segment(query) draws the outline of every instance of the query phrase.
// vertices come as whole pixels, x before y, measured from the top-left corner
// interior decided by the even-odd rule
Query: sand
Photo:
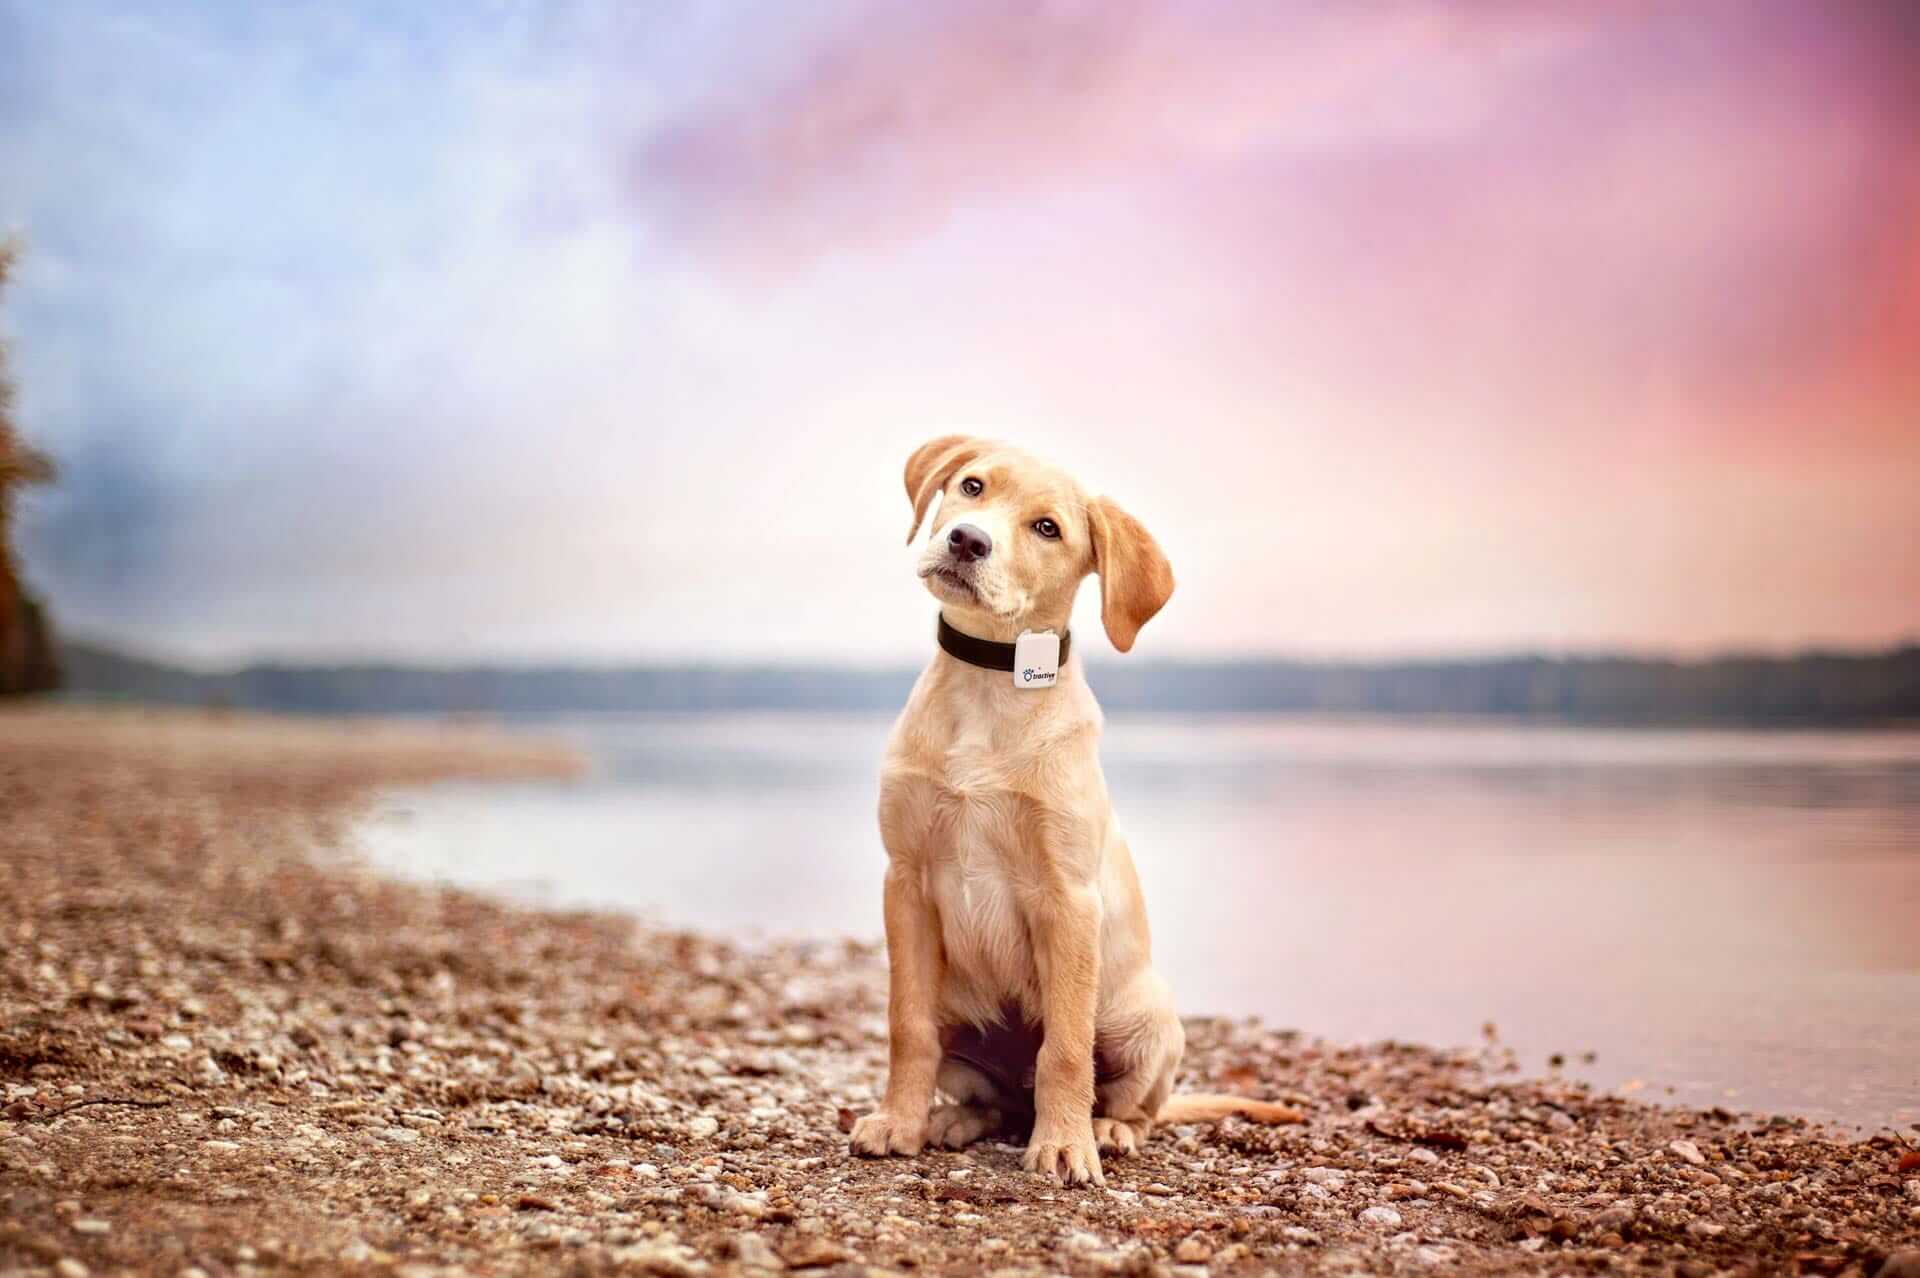
[[[346,832],[376,786],[445,778],[562,773],[576,765],[563,751],[480,728],[39,707],[0,715],[0,1273],[743,1273],[767,1271],[1068,1274],[1758,1272],[1920,1276],[1920,1131],[1849,1141],[1796,1119],[1658,1107],[1558,1079],[1520,1079],[1497,1040],[1467,1052],[1399,1044],[1335,1045],[1245,1022],[1194,1018],[1185,1085],[1284,1100],[1308,1111],[1306,1125],[1266,1128],[1239,1122],[1159,1130],[1139,1156],[1108,1159],[1106,1189],[1065,1190],[1025,1175],[1010,1144],[876,1162],[848,1157],[845,1127],[872,1102],[884,1075],[884,956],[871,944],[754,945],[648,928],[620,916],[530,911],[455,891],[384,881],[350,860]]]

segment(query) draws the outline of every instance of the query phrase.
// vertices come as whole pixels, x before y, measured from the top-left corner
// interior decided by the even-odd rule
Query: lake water
[[[1564,1053],[1567,1072],[1653,1099],[1802,1114],[1871,1128],[1920,1122],[1920,733],[1776,733],[1608,730],[1489,723],[1154,717],[1111,718],[1102,753],[1109,781],[1148,893],[1158,961],[1186,1012],[1243,1015],[1337,1039],[1476,1043],[1490,1021],[1532,1072]],[[631,910],[660,923],[744,936],[879,936],[882,851],[875,828],[876,768],[890,720],[868,716],[727,714],[530,720],[526,729],[576,743],[594,764],[579,782],[452,784],[394,793],[364,829],[365,852],[385,870],[502,893],[536,904]]]

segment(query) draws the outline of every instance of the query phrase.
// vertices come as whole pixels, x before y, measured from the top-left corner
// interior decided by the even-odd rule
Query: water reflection
[[[1248,1013],[1334,1037],[1470,1042],[1491,1019],[1536,1067],[1553,1052],[1597,1054],[1581,1071],[1607,1087],[1640,1080],[1695,1103],[1786,1109],[1871,1124],[1920,1120],[1920,734],[1641,732],[1392,721],[1123,718],[1109,723],[1104,766],[1147,885],[1160,961],[1188,1010]],[[532,725],[577,740],[598,763],[590,779],[570,785],[456,786],[398,796],[367,833],[370,851],[385,865],[550,902],[629,908],[681,925],[757,934],[877,934],[880,853],[871,810],[885,718],[783,715],[578,718]]]

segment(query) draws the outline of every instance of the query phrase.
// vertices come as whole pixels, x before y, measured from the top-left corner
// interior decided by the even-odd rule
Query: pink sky
[[[1874,645],[1920,636],[1920,9],[1888,3],[1585,4],[1003,3],[839,1],[800,11],[661,10],[643,39],[585,38],[556,68],[465,59],[475,84],[442,124],[474,136],[333,139],[350,152],[403,143],[460,160],[425,166],[397,151],[371,198],[431,228],[435,266],[378,264],[377,309],[350,297],[306,335],[332,381],[256,388],[222,455],[262,447],[257,422],[345,399],[353,415],[309,432],[325,453],[272,452],[327,538],[291,536],[280,497],[177,540],[237,583],[217,600],[164,591],[150,616],[100,612],[99,624],[204,653],[310,650],[489,655],[904,657],[924,649],[926,615],[897,542],[900,464],[924,437],[962,429],[1020,440],[1081,470],[1142,517],[1171,552],[1182,588],[1142,652],[1359,654]],[[374,247],[382,223],[345,206],[321,211]],[[166,322],[144,341],[267,328]],[[340,474],[341,517],[305,484]],[[145,352],[154,366],[199,368],[195,352]],[[275,355],[241,362],[263,379],[289,359]],[[195,386],[195,406],[232,400]]]
[[[1448,6],[1103,5],[1011,6],[952,3],[868,11],[784,79],[696,114],[645,150],[636,186],[661,191],[689,242],[766,288],[879,259],[922,281],[925,312],[969,365],[1019,380],[1025,398],[1005,432],[1058,434],[1067,457],[1098,456],[1190,557],[1187,619],[1168,622],[1185,644],[1378,651],[1617,645],[1675,648],[1883,642],[1920,632],[1920,22],[1863,6]]]

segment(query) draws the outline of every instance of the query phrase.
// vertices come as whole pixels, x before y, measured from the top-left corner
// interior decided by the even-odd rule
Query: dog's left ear
[[[907,540],[911,544],[935,497],[958,470],[988,451],[991,442],[970,436],[950,435],[933,439],[920,447],[910,456],[905,469],[905,486],[913,508],[913,519]]]
[[[1139,631],[1168,601],[1175,587],[1169,561],[1144,526],[1107,498],[1094,498],[1088,509],[1096,569],[1102,582],[1102,621],[1115,648],[1124,653],[1131,649]]]

